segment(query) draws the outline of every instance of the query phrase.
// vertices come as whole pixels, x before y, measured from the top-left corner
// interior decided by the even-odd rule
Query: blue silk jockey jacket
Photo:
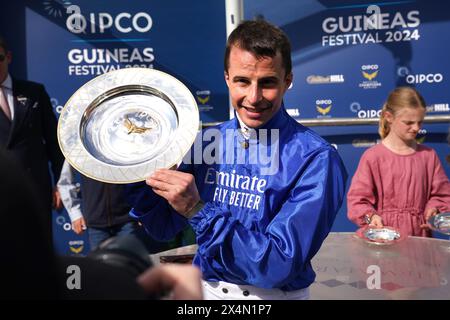
[[[170,240],[189,223],[196,233],[198,248],[193,263],[200,268],[206,281],[223,281],[266,288],[277,288],[288,291],[306,288],[315,280],[315,274],[311,265],[311,260],[328,234],[343,200],[347,173],[337,150],[311,130],[303,126],[290,117],[283,106],[263,127],[253,131],[249,137],[242,134],[239,122],[236,118],[202,131],[178,169],[194,175],[199,194],[206,206],[189,220],[177,213],[164,198],[158,196],[145,183],[131,187],[134,206],[129,215],[140,221],[151,236],[160,240]]]

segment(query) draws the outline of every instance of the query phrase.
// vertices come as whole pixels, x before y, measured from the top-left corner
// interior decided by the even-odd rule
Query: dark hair
[[[379,134],[383,140],[388,135],[390,131],[390,127],[387,121],[385,116],[387,111],[388,112],[395,116],[398,111],[404,108],[421,108],[426,109],[426,104],[423,98],[417,90],[411,87],[405,87],[399,87],[393,90],[389,95],[386,102],[383,106],[382,111],[380,116],[379,127]]]
[[[0,48],[1,46],[4,50],[6,54],[9,51],[8,46],[4,38],[0,35]]]
[[[263,20],[257,20],[255,21],[244,21],[235,29],[231,33],[228,38],[225,52],[224,63],[224,69],[227,73],[229,66],[229,57],[232,46],[236,46],[244,50],[252,53],[257,57],[275,57],[278,51],[281,54],[283,66],[287,75],[291,73],[292,69],[291,54],[291,48],[289,40],[285,33],[279,28]]]

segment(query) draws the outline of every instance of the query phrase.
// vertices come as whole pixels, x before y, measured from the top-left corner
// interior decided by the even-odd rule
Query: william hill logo
[[[337,75],[328,75],[324,76],[318,75],[312,75],[308,76],[306,80],[308,84],[322,84],[339,83],[343,83],[344,81],[344,75],[340,74],[335,74]]]
[[[326,115],[331,111],[332,105],[332,100],[330,99],[326,99],[328,100],[316,100],[316,109],[319,114],[318,118],[330,117],[330,115]]]
[[[380,69],[378,65],[376,64],[372,64],[374,65],[362,65],[361,68],[362,75],[364,79],[359,85],[360,88],[367,89],[375,89],[380,86],[381,86],[381,83],[376,80],[375,80],[379,74]]]
[[[426,107],[427,112],[449,112],[450,110],[449,104],[447,103],[442,103],[438,104],[434,104]]]
[[[196,92],[197,100],[200,103],[198,104],[204,105],[208,103],[210,99],[210,94],[212,93],[208,90],[203,90],[205,91],[198,91]]]

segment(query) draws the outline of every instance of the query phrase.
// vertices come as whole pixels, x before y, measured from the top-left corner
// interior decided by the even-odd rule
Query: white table
[[[355,237],[353,233],[330,233],[316,256],[312,260],[313,267],[317,275],[316,280],[310,287],[311,299],[446,299],[450,299],[450,241],[440,239],[417,237],[410,237],[399,243],[388,246],[380,246],[369,244]],[[197,245],[190,245],[156,254],[151,256],[154,263],[158,264],[160,255],[173,255],[194,254],[197,249]]]

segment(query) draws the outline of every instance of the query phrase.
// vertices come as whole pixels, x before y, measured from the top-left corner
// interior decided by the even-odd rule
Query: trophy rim
[[[436,225],[438,222],[444,222],[439,220],[445,220],[445,222],[450,221],[450,212],[440,212],[435,215],[430,217],[427,222],[430,226],[432,230],[443,234],[448,234],[448,231],[450,228],[446,228],[446,233],[443,228],[440,228],[440,226]]]
[[[150,68],[125,68],[108,72],[91,79],[73,93],[62,109],[58,120],[57,135],[59,146],[65,158],[73,168],[89,178],[106,183],[125,184],[143,181],[156,170],[160,168],[170,168],[179,163],[191,147],[194,142],[200,127],[199,109],[194,97],[188,88],[179,80],[170,74]],[[146,86],[162,93],[169,98],[176,114],[178,125],[173,133],[173,137],[167,149],[163,153],[163,160],[160,156],[148,160],[141,163],[121,166],[101,161],[89,152],[83,142],[80,132],[81,121],[86,111],[96,99],[100,98],[101,94],[92,95],[88,99],[79,97],[87,94],[87,90],[95,84],[100,83],[109,77],[113,77],[120,85],[109,86],[105,84],[106,89],[103,93],[125,86]],[[63,139],[68,136],[75,137],[76,150],[68,150],[68,145]],[[166,91],[173,85],[177,90],[176,94]],[[81,106],[74,107],[75,103],[80,99],[85,102]],[[78,121],[70,124],[70,129],[66,124],[74,119]],[[89,164],[82,166],[81,162]],[[170,161],[167,157],[170,152]],[[133,74],[139,78],[133,78]],[[72,130],[70,134],[67,130]],[[68,115],[71,111],[72,115]]]

